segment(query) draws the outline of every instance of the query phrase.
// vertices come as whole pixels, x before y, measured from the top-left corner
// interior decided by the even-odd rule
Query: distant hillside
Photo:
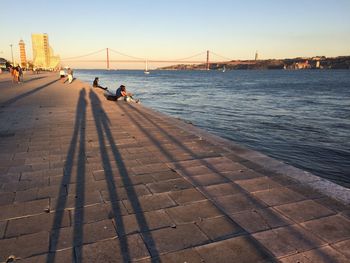
[[[224,68],[227,70],[250,70],[289,69],[293,70],[306,69],[350,69],[350,56],[344,56],[329,58],[323,56],[321,57],[302,58],[282,59],[256,60],[235,60],[223,62],[215,63],[210,63],[210,70],[221,70]],[[206,70],[206,64],[178,64],[175,65],[159,68],[161,70]]]

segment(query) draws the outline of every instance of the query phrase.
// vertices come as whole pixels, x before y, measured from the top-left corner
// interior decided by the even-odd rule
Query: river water
[[[75,76],[84,81],[92,82],[95,76],[100,77],[100,84],[114,90],[122,84],[126,85],[128,90],[134,93],[144,105],[166,114],[186,120],[210,132],[266,154],[280,160],[350,188],[350,71],[342,70],[323,70],[285,71],[281,70],[251,71],[153,71],[147,76],[142,71],[120,70],[116,71],[94,70],[75,70]]]

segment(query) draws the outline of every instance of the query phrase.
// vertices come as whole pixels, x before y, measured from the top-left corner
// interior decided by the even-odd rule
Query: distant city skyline
[[[299,56],[310,57],[320,55],[331,57],[350,54],[350,0],[337,0],[333,1],[319,0],[302,1],[254,0],[241,1],[227,0],[217,1],[209,0],[145,1],[141,0],[88,2],[79,0],[75,1],[52,1],[36,0],[30,1],[18,0],[16,9],[11,2],[3,1],[0,5],[2,11],[2,20],[8,22],[0,27],[0,56],[11,61],[11,51],[10,44],[13,44],[14,59],[19,63],[20,55],[18,43],[22,38],[25,44],[27,60],[33,60],[31,41],[31,33],[47,33],[50,37],[50,42],[56,53],[62,58],[79,56],[108,47],[128,55],[150,59],[178,59],[209,50],[231,59],[254,59],[257,49],[259,54],[259,59],[282,58],[291,58]],[[72,63],[68,65],[77,68],[106,68],[105,63]],[[117,64],[111,62],[111,68],[144,68],[143,63]],[[126,58],[112,53],[110,59],[121,59]],[[105,54],[99,54],[91,59],[105,59]],[[151,69],[165,64],[149,64]],[[195,58],[205,60],[205,55],[201,58]]]

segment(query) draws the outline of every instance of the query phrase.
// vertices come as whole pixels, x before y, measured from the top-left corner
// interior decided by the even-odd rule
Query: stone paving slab
[[[184,225],[179,225],[175,228],[168,228],[156,230],[152,231],[151,236],[144,234],[143,233],[143,237],[149,249],[152,256],[157,256],[158,254],[170,252],[192,247],[200,245],[208,242],[208,237],[194,224],[182,224]]]
[[[220,216],[218,217],[203,219],[202,218],[196,222],[196,223],[199,227],[211,240],[215,241],[219,240],[226,239],[233,236],[245,234],[245,232],[241,227],[240,225],[236,224],[233,222],[228,218],[224,216]]]
[[[64,211],[60,224],[57,224],[54,220],[56,215],[53,213],[48,213],[42,214],[26,217],[19,218],[17,219],[9,220],[6,231],[6,238],[14,237],[38,232],[45,230],[46,231],[50,231],[50,230],[68,226],[71,224],[70,220],[70,216],[68,211]]]
[[[173,221],[165,211],[161,210],[154,211],[142,213],[138,213],[129,215],[122,216],[120,221],[118,220],[114,220],[116,225],[117,231],[120,235],[126,235],[136,233],[146,232],[158,229],[170,227],[174,227],[175,225]]]
[[[110,218],[111,217],[108,212],[108,205],[102,204],[104,205],[97,204],[95,205],[89,206],[85,206],[81,208],[77,208],[70,210],[69,210],[71,217],[71,225],[78,225],[90,223],[99,221]]]
[[[78,80],[71,84],[58,82],[56,73],[28,77],[28,81],[17,87],[7,80],[0,83],[0,263],[13,255],[21,262],[240,262],[349,262],[350,222],[349,191],[301,170],[208,133],[184,122],[153,111],[141,105],[106,101],[101,92]]]
[[[345,240],[350,238],[350,221],[343,217],[339,215],[333,215],[335,216],[330,216],[305,222],[300,225],[304,226],[304,227],[328,242],[335,242]]]
[[[1,211],[0,216],[0,220],[4,220],[17,218],[26,216],[31,215],[41,214],[46,212],[49,207],[49,199],[40,199],[42,200],[38,200],[20,203],[15,203],[11,205],[1,206],[0,209]]]
[[[268,177],[259,177],[257,178],[245,180],[240,180],[235,183],[237,184],[244,189],[249,192],[254,192],[258,191],[267,190],[278,187],[282,186],[276,182]]]
[[[274,256],[279,257],[285,256],[299,252],[306,251],[315,248],[319,247],[327,243],[316,236],[300,227],[301,226],[291,225],[261,232],[252,235],[255,238],[272,252]]]
[[[230,214],[237,213],[249,210],[251,210],[261,209],[267,206],[263,204],[258,202],[250,196],[244,193],[239,193],[241,194],[227,195],[218,197],[214,199],[217,204],[226,212]]]
[[[349,239],[347,240],[332,244],[331,246],[336,249],[336,250],[342,252],[340,253],[344,254],[348,259],[350,255],[350,251],[349,249],[350,245],[350,241]]]
[[[74,251],[71,249],[64,249],[66,250],[61,250],[57,251],[54,253],[47,254],[43,254],[38,256],[28,257],[30,258],[16,259],[21,263],[46,263],[48,259],[48,258],[52,258],[56,263],[65,263],[70,262],[74,263],[75,262],[74,259],[72,261],[72,255],[74,255]]]
[[[272,208],[266,208],[262,209],[256,209],[252,210],[244,211],[240,213],[231,214],[230,217],[246,231],[250,233],[253,233],[276,228],[293,224],[293,222]]]
[[[269,206],[273,206],[285,204],[299,201],[307,199],[302,195],[297,193],[285,187],[281,187],[279,188],[275,188],[261,191],[255,192],[253,194],[256,198],[262,200],[265,204]]]
[[[0,238],[2,239],[4,236],[7,224],[7,222],[5,221],[0,221]]]
[[[18,237],[0,240],[0,248],[1,246],[0,255],[0,259],[3,263],[10,255],[14,255],[15,257],[24,258],[32,256],[39,254],[47,253],[49,250],[49,232],[39,232],[33,234],[25,235]]]
[[[212,203],[207,200],[203,201],[201,201],[189,204],[178,206],[171,208],[166,209],[167,212],[175,222],[179,224],[184,223],[195,222],[204,218],[209,218],[218,216],[222,215],[222,214],[219,209],[215,207]]]
[[[169,193],[170,196],[177,204],[182,205],[198,201],[202,201],[206,199],[204,195],[199,192],[198,190],[194,189],[186,189],[184,190],[176,191]]]
[[[134,195],[130,198],[122,201],[129,213],[134,213],[145,212],[162,209],[170,207],[176,206],[175,202],[170,198],[168,194],[164,193],[160,193],[162,194],[156,194],[144,196],[142,196],[136,199]]]
[[[221,184],[211,185],[199,188],[202,190],[200,191],[202,191],[208,195],[209,195],[214,198],[227,195],[232,195],[242,193],[242,189],[237,185],[229,183],[225,183]]]
[[[81,247],[75,248],[76,252],[77,261],[93,263],[98,262],[129,262],[132,260],[136,260],[144,258],[149,257],[149,253],[143,241],[139,235],[130,235],[124,240],[114,239],[97,242],[91,244],[85,245]],[[121,242],[126,242],[122,246]]]
[[[55,242],[54,250],[50,252],[52,252],[68,248],[72,248],[76,246],[80,246],[84,244],[94,243],[101,240],[109,239],[117,237],[117,234],[114,226],[112,220],[104,220],[81,225],[79,228],[77,226],[73,227],[63,227],[58,231],[52,231],[50,238],[51,242]],[[83,235],[77,236],[77,229],[83,233]],[[53,247],[51,244],[51,248]]]
[[[173,263],[182,262],[201,263],[203,262],[203,260],[200,256],[199,253],[196,252],[195,249],[186,249],[171,253],[170,253],[163,255],[160,256],[159,261],[160,262],[166,262]],[[150,260],[148,260],[148,262],[153,262]]]
[[[177,178],[179,179],[172,179],[170,180],[153,183],[147,184],[147,186],[152,192],[153,193],[160,193],[164,192],[177,191],[186,189],[194,187],[189,183],[189,182],[182,178]]]
[[[269,262],[270,255],[256,244],[251,238],[246,236],[242,236],[229,239],[222,241],[212,243],[204,246],[198,247],[196,249],[205,262],[225,262],[229,263],[234,262],[247,262],[245,263],[254,262]]]
[[[315,263],[313,262],[322,263],[326,263],[330,262],[339,263],[344,263],[349,262],[349,259],[341,253],[334,249],[329,246],[325,246],[320,248],[301,253],[299,253],[295,255],[283,258],[280,259],[280,262],[285,263],[293,263],[297,262],[302,263]]]
[[[329,216],[334,214],[335,213],[331,210],[311,200],[305,200],[307,201],[302,201],[294,203],[278,206],[274,207],[274,208],[294,221],[299,222],[304,222],[310,220],[315,219],[319,217],[324,217]]]

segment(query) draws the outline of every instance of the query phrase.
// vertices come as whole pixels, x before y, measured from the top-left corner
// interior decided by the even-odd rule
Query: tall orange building
[[[27,66],[26,52],[25,48],[25,44],[23,40],[21,39],[19,43],[20,55],[21,66],[22,68],[26,68]]]

